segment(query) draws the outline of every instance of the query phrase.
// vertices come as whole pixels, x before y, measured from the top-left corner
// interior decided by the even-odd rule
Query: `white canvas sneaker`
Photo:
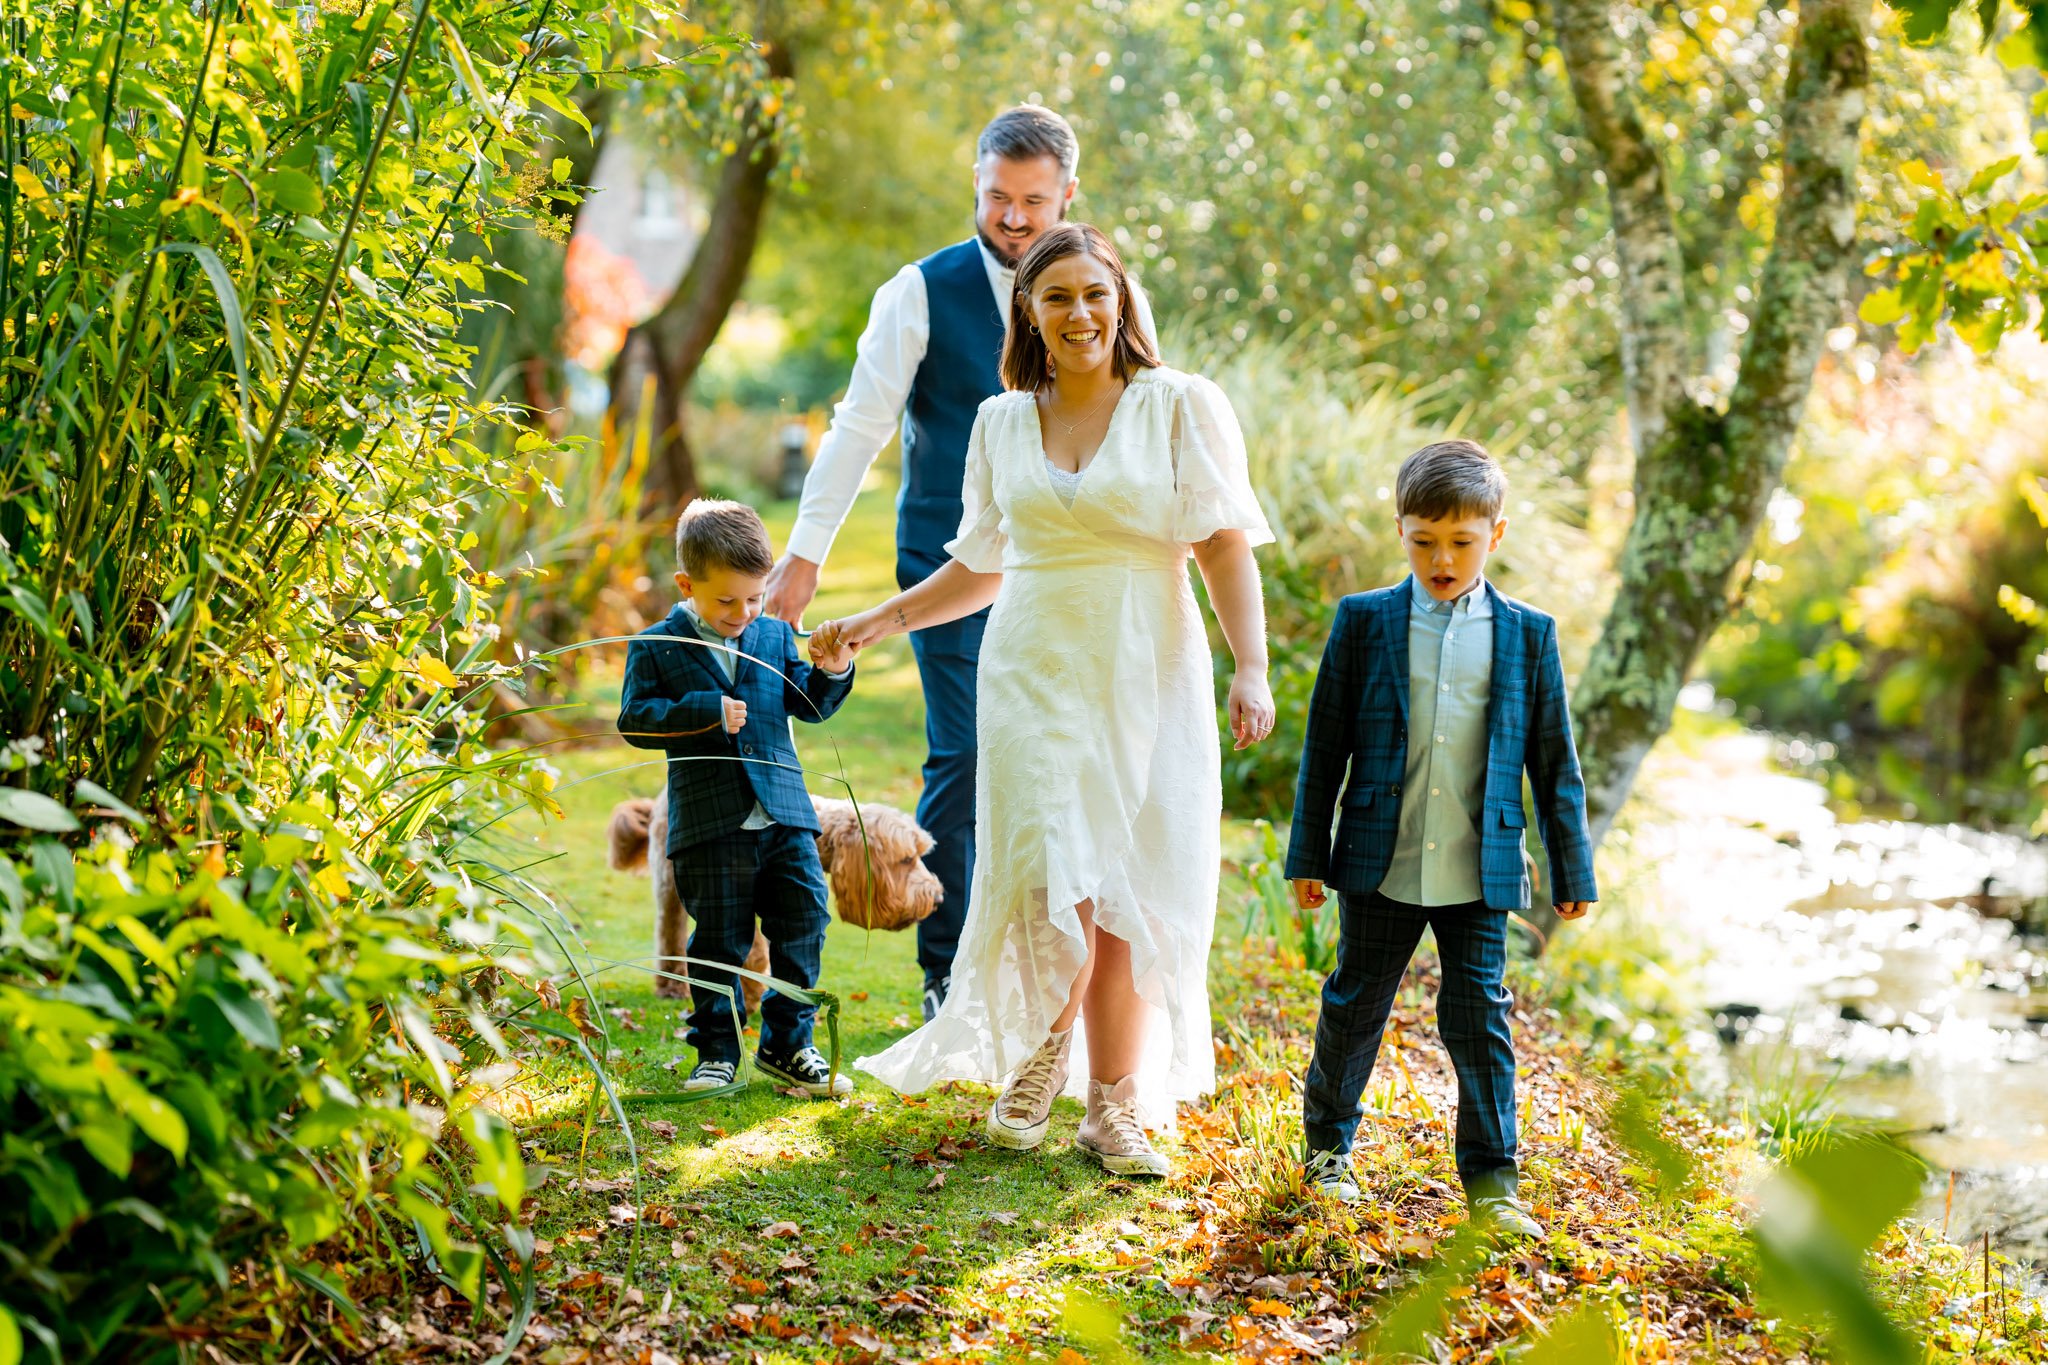
[[[1012,1151],[1029,1151],[1041,1144],[1048,1129],[1052,1103],[1065,1087],[1069,1072],[1068,1062],[1072,1031],[1053,1034],[1024,1062],[991,1107],[985,1123],[985,1132],[993,1144]]]
[[[1105,1169],[1115,1174],[1166,1177],[1172,1173],[1171,1161],[1153,1147],[1142,1123],[1134,1076],[1127,1076],[1113,1086],[1091,1079],[1088,1085],[1088,1113],[1076,1137],[1077,1146],[1096,1155]]]

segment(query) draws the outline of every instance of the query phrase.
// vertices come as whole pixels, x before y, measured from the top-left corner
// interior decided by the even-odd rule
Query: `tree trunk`
[[[1559,46],[1587,138],[1593,145],[1605,179],[1620,271],[1621,347],[1632,442],[1638,461],[1658,442],[1664,418],[1695,368],[1681,240],[1660,149],[1648,136],[1635,98],[1636,75],[1625,56],[1610,0],[1558,0],[1555,19]]]
[[[1637,437],[1635,515],[1621,556],[1619,589],[1573,700],[1593,834],[1599,842],[1623,804],[1645,756],[1669,725],[1676,698],[1695,660],[1740,595],[1740,574],[1796,433],[1826,333],[1841,320],[1852,273],[1857,201],[1855,179],[1869,70],[1866,39],[1870,0],[1804,0],[1783,102],[1782,188],[1772,248],[1764,268],[1737,379],[1725,411],[1701,406],[1683,392],[1689,373],[1676,367],[1668,298],[1628,299],[1630,271],[1624,266],[1624,335],[1646,318],[1654,336],[1634,339],[1638,362],[1674,367],[1662,374],[1630,375],[1630,418]],[[1656,215],[1649,183],[1662,177],[1640,164],[1649,144],[1613,134],[1634,122],[1632,93],[1614,84],[1619,62],[1601,54],[1602,38],[1567,31],[1603,8],[1586,0],[1569,0],[1559,9],[1560,43],[1588,125],[1609,124],[1609,135],[1592,134],[1601,154],[1619,159],[1605,168],[1620,239],[1626,229],[1654,262],[1677,258],[1676,230],[1645,227]],[[1646,414],[1636,404],[1662,394],[1664,410]],[[1556,921],[1540,906],[1537,922],[1547,933]]]
[[[693,379],[741,292],[756,248],[780,150],[772,120],[757,114],[747,119],[748,129],[721,165],[711,215],[681,282],[662,308],[628,333],[614,381],[631,373],[628,361],[636,346],[655,379],[651,410],[643,415],[652,427],[652,453],[646,486],[645,509],[649,516],[670,516],[698,492],[697,473],[685,429],[687,399]],[[611,399],[621,430],[632,419],[641,384],[614,382]],[[765,43],[763,55],[770,77],[781,82],[793,74],[792,56],[785,44]]]

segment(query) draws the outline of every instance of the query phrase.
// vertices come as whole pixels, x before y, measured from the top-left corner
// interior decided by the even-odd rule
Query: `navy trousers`
[[[764,829],[736,832],[687,847],[672,861],[678,893],[692,918],[688,955],[730,968],[742,966],[750,953],[757,921],[769,945],[769,975],[807,989],[817,983],[828,922],[827,886],[813,833],[772,824]],[[686,969],[693,982],[688,1040],[702,1060],[739,1061],[747,1007],[735,973],[693,962]],[[772,1057],[784,1057],[810,1044],[815,1007],[771,989],[762,999],[761,1051]],[[708,986],[730,989],[729,996]]]
[[[926,710],[927,756],[922,769],[924,786],[916,811],[917,821],[934,839],[934,848],[923,860],[942,885],[943,897],[933,913],[918,924],[918,960],[927,978],[948,977],[969,907],[975,839],[975,796],[977,741],[977,670],[986,611],[952,623],[913,632],[910,638],[921,681]],[[898,581],[907,589],[938,566],[899,557]]]
[[[1304,1098],[1305,1133],[1309,1150],[1350,1152],[1362,1113],[1361,1099],[1371,1076],[1397,990],[1426,926],[1434,930],[1441,966],[1437,1025],[1459,1080],[1454,1160],[1467,1195],[1513,1193],[1516,1183],[1517,1117],[1515,1097],[1515,1060],[1509,1023],[1513,1000],[1505,985],[1507,915],[1480,902],[1428,909],[1392,901],[1376,892],[1366,897],[1339,893],[1340,941],[1337,966],[1325,982]]]

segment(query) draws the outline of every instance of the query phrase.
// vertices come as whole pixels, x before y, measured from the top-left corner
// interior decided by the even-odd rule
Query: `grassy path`
[[[1756,1299],[1757,1255],[1741,1227],[1759,1163],[1753,1134],[1679,1100],[1662,1118],[1663,1150],[1680,1151],[1699,1178],[1682,1190],[1615,1138],[1607,1115],[1625,1054],[1669,1066],[1662,1044],[1606,1029],[1601,1046],[1572,980],[1538,981],[1527,963],[1516,967],[1526,1193],[1550,1231],[1542,1243],[1498,1249],[1469,1237],[1449,1155],[1454,1079],[1435,1037],[1430,964],[1411,972],[1368,1104],[1357,1163],[1367,1202],[1348,1210],[1301,1191],[1294,1156],[1318,978],[1287,948],[1242,933],[1250,883],[1227,874],[1211,980],[1221,1086],[1211,1101],[1184,1114],[1173,1181],[1150,1185],[1109,1178],[1070,1147],[1079,1107],[1062,1100],[1046,1146],[1025,1156],[987,1150],[977,1132],[990,1092],[963,1085],[906,1100],[860,1075],[849,1100],[811,1101],[757,1082],[742,1095],[702,1103],[633,1105],[630,1145],[570,1055],[541,1056],[505,1107],[542,1182],[527,1201],[537,1286],[518,1360],[548,1362],[1048,1360],[1062,1362],[1176,1358],[1272,1361],[1331,1358],[1549,1362],[1820,1359],[1812,1340]],[[641,971],[652,940],[646,884],[605,869],[603,824],[615,800],[658,791],[660,767],[642,752],[608,744],[561,754],[563,822],[517,825],[512,839],[558,898],[601,1006],[591,1021],[622,1089],[671,1091],[689,1066],[679,1003],[655,1000]],[[843,772],[862,799],[912,805],[923,725],[913,666],[899,640],[866,657],[854,698],[831,725],[798,733],[808,765]],[[1886,1296],[1907,1315],[1980,1334],[1972,1360],[2048,1357],[2040,1311],[1983,1338],[1993,1300],[1972,1298],[1967,1254],[1895,1229],[1879,1247]],[[844,1058],[874,1051],[913,1024],[919,980],[910,935],[866,934],[834,922],[821,984],[841,997]],[[372,1278],[354,1286],[373,1307],[362,1345],[379,1360],[480,1360],[499,1351],[515,1301],[501,1289],[482,1310],[440,1291],[406,1300]],[[841,544],[820,617],[886,592],[886,502],[870,494]]]

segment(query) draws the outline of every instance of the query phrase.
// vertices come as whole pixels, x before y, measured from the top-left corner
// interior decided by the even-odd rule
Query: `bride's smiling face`
[[[1059,370],[1085,373],[1107,362],[1113,356],[1122,302],[1117,280],[1105,263],[1083,251],[1048,264],[1032,284],[1028,310]]]

